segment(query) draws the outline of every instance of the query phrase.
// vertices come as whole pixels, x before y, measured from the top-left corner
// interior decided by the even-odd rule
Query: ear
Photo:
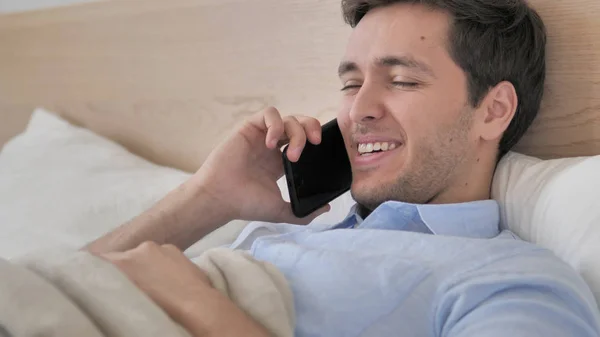
[[[478,114],[481,118],[478,118],[478,126],[479,134],[481,138],[488,141],[500,139],[510,124],[516,112],[518,104],[518,98],[513,84],[507,81],[503,81],[489,91],[479,108]]]

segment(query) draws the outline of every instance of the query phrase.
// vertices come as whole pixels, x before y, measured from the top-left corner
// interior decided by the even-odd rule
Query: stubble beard
[[[352,189],[352,195],[358,204],[370,211],[374,210],[382,204],[388,201],[397,201],[415,204],[427,204],[432,202],[452,185],[453,179],[461,165],[471,155],[468,137],[468,133],[471,127],[473,116],[473,108],[465,107],[461,113],[458,121],[446,128],[442,127],[438,133],[427,139],[414,149],[413,156],[394,179],[383,179],[369,187]]]

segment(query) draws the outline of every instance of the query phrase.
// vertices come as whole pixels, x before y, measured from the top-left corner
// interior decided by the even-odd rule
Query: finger
[[[119,269],[124,272],[125,271],[130,267],[132,262],[133,262],[127,254],[123,253],[106,253],[97,256],[100,257],[100,258],[113,265]]]
[[[306,143],[306,134],[304,129],[297,119],[293,117],[286,117],[284,120],[284,127],[286,136],[290,139],[289,145],[287,151],[287,158],[292,162],[296,162],[298,161]]]
[[[308,139],[312,144],[316,145],[320,144],[322,137],[322,127],[320,123],[317,119],[310,117],[302,116],[297,117],[297,119],[303,127]]]
[[[269,149],[275,149],[277,146],[279,140],[283,137],[285,137],[285,132],[284,123],[282,119],[281,115],[277,109],[273,108],[269,108],[265,110],[264,117],[264,122],[267,129],[266,144]]]
[[[294,116],[300,123],[304,129],[307,137],[308,141],[315,145],[321,144],[322,136],[322,127],[320,123],[317,119],[311,117],[303,116]],[[278,147],[282,147],[289,143],[289,138],[285,135],[278,141]]]
[[[277,144],[277,147],[281,149],[283,147],[289,144],[290,139],[286,136],[282,136],[284,137],[281,137]]]
[[[175,256],[183,253],[181,251],[178,247],[174,246],[176,245],[169,244],[165,244],[161,246],[166,253],[170,255]]]
[[[205,272],[197,265],[187,258],[184,254],[179,248],[174,245],[170,244],[161,245],[167,255],[175,262],[172,263],[180,263],[181,266],[186,266],[189,270],[193,272],[203,281],[212,286],[212,284],[206,272]]]
[[[153,252],[158,250],[160,246],[159,244],[153,241],[146,241],[144,242],[143,242],[137,247],[129,251],[130,253],[143,252],[147,253],[148,252]]]
[[[251,125],[261,130],[266,133],[265,143],[268,148],[273,149],[277,146],[278,141],[284,136],[284,128],[283,121],[279,112],[275,107],[269,107],[252,116],[248,121]]]
[[[187,257],[185,255],[177,246],[171,244],[167,244],[162,246],[164,254],[174,261],[182,260],[187,262],[189,261]]]
[[[99,257],[110,262],[119,260],[123,258],[123,253],[119,252],[108,252],[110,253],[105,253],[97,255]]]
[[[330,211],[331,211],[331,205],[329,204],[326,205],[320,208],[306,217],[302,218],[307,224],[312,222],[313,221],[318,217]]]

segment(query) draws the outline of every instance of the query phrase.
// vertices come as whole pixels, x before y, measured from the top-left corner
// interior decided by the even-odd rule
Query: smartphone
[[[318,146],[307,142],[298,162],[294,163],[287,160],[287,145],[284,149],[283,154],[284,169],[288,187],[293,214],[300,218],[305,217],[327,204],[350,189],[352,181],[352,175],[350,163],[343,138],[336,119],[335,119],[322,126],[322,141]]]

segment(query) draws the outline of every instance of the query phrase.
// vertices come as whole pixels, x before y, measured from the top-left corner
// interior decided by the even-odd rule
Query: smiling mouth
[[[357,145],[357,149],[360,156],[367,156],[376,153],[387,152],[392,151],[399,147],[400,147],[401,143],[391,142],[377,142],[375,143],[361,143]]]

